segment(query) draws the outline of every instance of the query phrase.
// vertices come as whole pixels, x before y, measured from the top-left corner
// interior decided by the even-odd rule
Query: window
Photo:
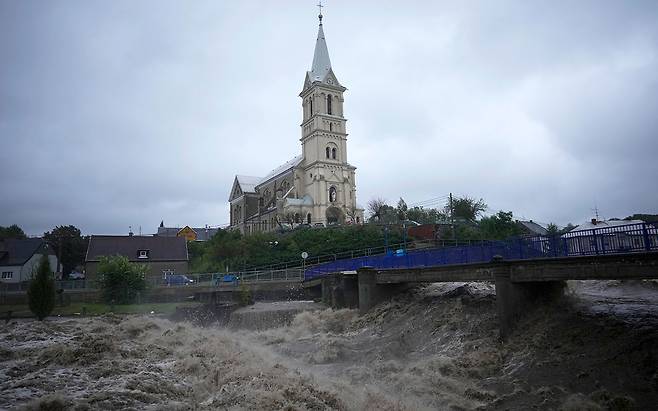
[[[330,202],[334,202],[336,201],[337,193],[336,188],[332,186],[329,190],[329,200]]]
[[[146,259],[148,258],[149,250],[138,250],[138,259]]]
[[[312,97],[310,100],[309,98],[310,111],[310,115],[309,117],[313,115],[313,102]]]
[[[329,159],[330,157],[330,148],[328,147],[326,147],[326,158]]]
[[[12,279],[13,277],[13,271],[4,271],[6,272],[2,272],[2,279]]]
[[[332,124],[330,121],[329,126],[330,131],[333,131],[333,122]]]
[[[296,223],[300,223],[301,218],[299,213],[296,213],[294,216],[294,222]]]
[[[162,272],[162,277],[163,279],[167,279],[167,277],[172,275],[174,274],[174,270],[170,269],[163,269]]]
[[[334,159],[335,160],[337,156],[336,155],[337,151],[336,148],[332,148],[331,153],[332,151],[332,159]]]
[[[311,224],[311,213],[308,213],[307,216],[307,224]]]
[[[327,95],[327,114],[332,115],[332,97],[331,95]]]

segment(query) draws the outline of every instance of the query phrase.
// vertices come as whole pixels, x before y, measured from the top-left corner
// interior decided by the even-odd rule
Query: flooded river
[[[571,282],[565,299],[549,307],[540,307],[523,319],[516,333],[505,344],[498,339],[494,287],[488,284],[436,284],[414,289],[360,317],[354,310],[315,310],[298,313],[290,325],[266,330],[206,327],[149,316],[52,319],[42,322],[19,320],[0,325],[0,409],[137,409],[158,410],[225,409],[355,410],[368,409],[395,410],[529,409],[602,410],[653,409],[658,400],[658,289],[653,283]]]

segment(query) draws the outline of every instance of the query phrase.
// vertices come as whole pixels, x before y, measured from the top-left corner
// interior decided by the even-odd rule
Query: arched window
[[[337,152],[336,148],[332,148],[331,152],[332,154],[332,159],[336,159],[336,152]]]
[[[331,95],[327,95],[327,114],[331,115],[332,113],[332,97]]]
[[[259,207],[263,207],[264,205],[264,199],[265,198],[261,197],[259,199]]]
[[[337,193],[336,188],[332,186],[329,190],[329,200],[330,202],[334,202],[336,201]]]
[[[309,100],[310,112],[309,118],[310,117],[313,115],[313,101],[312,96]]]
[[[326,147],[326,158],[329,159],[330,157],[330,147]]]
[[[311,213],[308,213],[307,216],[307,224],[311,224],[311,217],[312,219]]]
[[[329,126],[330,131],[333,131],[333,122],[332,124],[330,121]]]
[[[299,213],[296,213],[294,217],[294,222],[296,223],[300,223],[301,218]]]

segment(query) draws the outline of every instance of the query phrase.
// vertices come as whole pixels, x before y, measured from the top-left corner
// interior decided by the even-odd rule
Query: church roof
[[[243,192],[247,192],[251,193],[255,192],[255,188],[262,179],[259,177],[240,175],[236,175],[239,185]]]
[[[331,68],[331,63],[323,29],[322,21],[320,22],[318,32],[312,65],[311,71],[309,72],[310,82],[320,81],[320,82],[324,81]]]
[[[262,184],[283,173],[294,167],[298,166],[303,160],[303,155],[300,154],[278,167],[274,169],[265,177],[261,179],[257,185]]]

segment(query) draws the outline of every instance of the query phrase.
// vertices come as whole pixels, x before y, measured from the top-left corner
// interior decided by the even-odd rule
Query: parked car
[[[86,274],[75,271],[71,271],[73,272],[69,273],[68,278],[71,280],[85,279],[85,275]]]
[[[168,286],[173,286],[190,285],[194,283],[194,280],[187,277],[187,276],[179,274],[173,274],[169,275],[165,278],[164,283]]]

